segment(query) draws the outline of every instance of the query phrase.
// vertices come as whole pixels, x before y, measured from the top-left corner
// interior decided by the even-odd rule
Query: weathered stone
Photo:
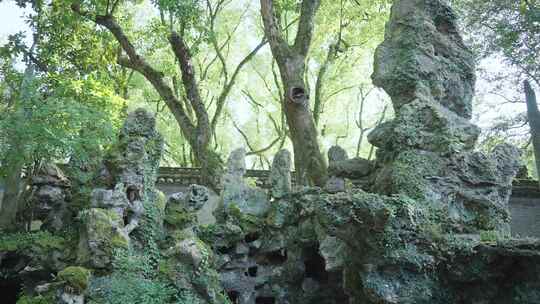
[[[112,256],[114,248],[127,248],[129,243],[129,238],[123,227],[123,219],[114,212],[106,209],[92,208],[79,213],[82,223],[79,233],[79,242],[77,256],[78,263],[95,268],[105,268],[110,266]]]
[[[199,217],[199,212],[210,199],[210,192],[206,187],[198,185],[190,185],[190,186],[185,193],[183,192],[172,194],[169,198],[165,208],[165,222],[172,227],[176,229],[182,229],[191,228],[198,223],[199,224],[204,224],[198,221]]]
[[[53,231],[59,231],[71,222],[72,213],[67,209],[70,199],[69,194],[71,183],[60,169],[56,166],[52,164],[47,164],[42,167],[32,179],[32,185],[36,188],[31,198],[33,209],[33,218],[43,222],[42,228]]]
[[[125,210],[130,207],[130,203],[126,196],[123,184],[118,184],[115,189],[110,190],[106,189],[98,188],[93,190],[91,194],[91,207],[96,208],[110,209],[116,213],[119,217],[123,217]]]
[[[324,190],[330,193],[335,193],[342,192],[346,190],[346,183],[344,179],[339,177],[333,176],[331,176],[327,181],[325,185]]]
[[[144,208],[143,203],[154,199],[157,195],[155,191],[155,183],[163,146],[163,139],[155,129],[155,117],[144,109],[137,109],[129,114],[120,132],[118,141],[107,154],[98,175],[101,183],[110,189],[95,189],[92,195],[92,204],[97,207],[111,209],[122,218],[126,218],[125,232],[128,234],[138,227]]]
[[[367,176],[373,172],[374,166],[373,162],[359,157],[350,159],[331,162],[330,161],[328,169],[329,175],[346,178],[353,179],[358,179],[363,178]]]
[[[211,266],[211,262],[213,259],[211,249],[197,238],[188,238],[179,242],[172,248],[165,252],[165,257],[169,258],[159,267],[164,269],[165,273],[174,283],[179,290],[189,290],[192,294],[189,299],[190,303],[226,303],[225,297],[219,284],[219,277],[217,273]]]
[[[206,263],[205,259],[208,259],[207,255],[209,254],[206,248],[201,244],[199,240],[193,239],[186,239],[179,242],[173,249],[175,253],[178,257],[181,262],[189,264],[196,268],[200,267],[202,262]]]
[[[36,175],[32,177],[32,184],[36,186],[46,185],[50,185],[59,187],[63,187],[67,188],[71,186],[71,184],[69,180],[58,166],[49,163],[42,166]]]
[[[328,151],[328,156],[329,164],[331,164],[334,162],[343,161],[348,159],[348,156],[346,151],[341,147],[337,145],[333,145]]]
[[[270,190],[272,197],[276,198],[280,198],[291,192],[292,187],[291,184],[291,155],[289,151],[285,149],[282,149],[275,155],[273,161],[269,177],[270,181],[271,190]]]
[[[437,0],[399,0],[393,4],[390,20],[387,25],[384,42],[376,49],[374,72],[372,76],[375,85],[383,88],[391,96],[395,111],[395,120],[378,127],[368,139],[373,144],[381,148],[401,149],[401,147],[443,152],[450,152],[464,149],[471,150],[479,134],[479,129],[468,121],[471,117],[475,78],[474,71],[474,57],[471,52],[464,44],[457,30],[455,14],[445,2]]]
[[[470,233],[494,229],[505,233],[509,232],[509,220],[508,201],[511,193],[512,179],[519,167],[519,153],[517,149],[509,145],[503,145],[495,148],[493,152],[487,155],[481,152],[467,152],[455,154],[450,157],[445,157],[433,152],[414,150],[400,152],[391,162],[381,168],[374,183],[374,191],[389,195],[396,194],[404,194],[433,208],[445,210],[448,218],[452,220],[457,231]]]
[[[163,140],[155,128],[155,117],[144,109],[138,109],[129,114],[120,132],[119,141],[108,154],[104,159],[105,166],[112,176],[114,185],[122,183],[126,190],[126,194],[129,201],[137,200],[144,200],[149,188],[153,188],[156,177],[162,150]]]
[[[346,189],[346,183],[344,177],[340,175],[336,170],[331,170],[332,167],[335,167],[336,163],[345,162],[348,160],[348,156],[345,150],[339,146],[336,145],[331,147],[328,151],[328,158],[329,162],[328,173],[329,177],[324,187],[325,190],[330,193],[335,193],[347,190]]]
[[[368,140],[374,145],[389,150],[399,150],[405,148],[419,149],[445,153],[472,149],[480,133],[480,129],[465,119],[459,116],[431,100],[424,100],[416,99],[401,107],[394,120],[381,125],[376,128],[368,135]]]
[[[387,23],[384,42],[376,49],[374,71],[372,78],[375,85],[383,88],[392,98],[395,110],[398,114],[402,106],[417,99],[434,101],[461,117],[468,119],[472,116],[471,100],[474,93],[475,75],[474,56],[470,50],[465,46],[459,33],[455,14],[445,1],[435,0],[401,0],[394,2],[391,12],[390,21]]]
[[[84,304],[84,295],[77,294],[73,294],[67,291],[65,291],[60,294],[58,304]]]
[[[329,236],[323,239],[320,243],[319,252],[320,250],[321,255],[325,260],[325,267],[326,271],[336,271],[340,270],[343,266],[344,262],[344,257],[342,256],[346,249],[344,243],[339,239],[335,237]]]
[[[269,205],[266,192],[258,188],[248,186],[243,179],[245,172],[245,151],[242,149],[238,149],[233,151],[229,157],[227,171],[223,177],[223,189],[221,193],[221,199],[223,208],[225,212],[229,212],[232,209],[238,209],[241,213],[254,216],[262,216],[268,211]]]
[[[226,170],[227,175],[242,178],[245,174],[246,170],[245,157],[245,151],[242,147],[232,151],[229,156],[227,163],[227,172]]]
[[[210,197],[210,194],[208,188],[198,185],[190,185],[187,192],[186,199],[185,203],[188,210],[193,211],[197,211],[201,209],[208,201]]]
[[[64,269],[58,273],[57,278],[58,281],[63,282],[65,288],[66,288],[72,293],[79,294],[83,294],[88,287],[91,276],[91,272],[87,269],[82,267],[76,266],[71,266]]]

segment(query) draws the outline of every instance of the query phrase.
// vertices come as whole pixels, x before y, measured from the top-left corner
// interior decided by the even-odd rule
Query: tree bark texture
[[[327,178],[327,167],[326,162],[320,150],[317,140],[317,133],[313,117],[309,105],[309,89],[306,84],[304,77],[306,69],[306,60],[313,33],[313,19],[320,4],[320,0],[306,0],[302,1],[301,13],[294,45],[289,45],[283,37],[281,28],[275,15],[273,0],[261,0],[261,12],[263,20],[265,34],[270,44],[271,50],[279,68],[284,91],[283,106],[293,145],[295,168],[297,175],[297,182],[304,184],[314,184],[323,187]]]
[[[540,112],[538,107],[535,93],[530,84],[527,80],[524,83],[524,88],[526,99],[527,111],[527,115],[530,128],[531,136],[533,147],[534,152],[537,175],[540,175]]]

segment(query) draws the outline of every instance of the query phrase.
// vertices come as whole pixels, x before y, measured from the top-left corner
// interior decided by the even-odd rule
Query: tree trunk
[[[295,169],[297,174],[297,181],[301,184],[314,184],[322,187],[326,181],[326,163],[320,151],[317,139],[317,133],[314,121],[309,108],[309,92],[303,78],[305,68],[304,62],[294,57],[285,59],[282,65],[278,63],[282,76],[282,81],[285,93],[284,100],[284,109],[292,140],[294,152]]]
[[[265,34],[270,44],[272,53],[278,65],[284,90],[283,107],[293,143],[295,168],[297,175],[297,184],[314,184],[323,187],[327,178],[327,166],[324,158],[320,151],[317,139],[317,133],[314,121],[309,105],[309,90],[304,80],[306,59],[312,36],[314,15],[320,4],[320,0],[303,0],[300,19],[294,45],[290,45],[283,37],[281,28],[275,16],[273,0],[261,0],[261,10],[264,26]]]
[[[527,80],[524,83],[524,88],[526,97],[527,111],[528,120],[530,128],[532,142],[535,159],[536,170],[539,182],[540,180],[540,114],[536,100],[536,96],[534,91]]]
[[[23,160],[16,160],[6,168],[7,175],[5,179],[4,188],[4,192],[1,204],[0,213],[0,229],[5,230],[15,230],[15,221],[18,208],[22,182],[22,172],[24,164]]]

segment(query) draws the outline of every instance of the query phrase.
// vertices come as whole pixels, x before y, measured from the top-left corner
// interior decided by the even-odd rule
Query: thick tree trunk
[[[298,60],[297,55],[290,58],[285,58],[283,64],[278,63],[282,76],[282,81],[285,93],[284,100],[284,109],[292,140],[294,152],[294,157],[297,182],[300,184],[314,184],[322,187],[326,181],[326,172],[327,166],[318,144],[317,139],[317,132],[313,118],[309,108],[309,91],[303,80],[304,70],[304,62]]]
[[[537,103],[535,93],[528,81],[524,81],[524,88],[526,97],[527,111],[528,121],[529,123],[532,141],[535,159],[536,169],[540,182],[540,114]]]
[[[1,204],[0,213],[0,229],[5,230],[16,230],[15,221],[18,208],[22,182],[22,172],[24,164],[22,160],[15,161],[6,168],[7,175],[4,182],[4,192]]]
[[[317,140],[317,133],[313,117],[309,105],[309,90],[304,79],[306,58],[311,41],[313,30],[313,18],[320,4],[320,0],[303,0],[297,35],[292,46],[283,38],[280,26],[275,16],[273,0],[261,0],[261,11],[266,36],[270,44],[272,53],[279,67],[284,90],[283,106],[293,143],[295,168],[297,175],[297,183],[302,184],[314,184],[323,187],[327,178],[327,167],[326,162],[320,150]]]

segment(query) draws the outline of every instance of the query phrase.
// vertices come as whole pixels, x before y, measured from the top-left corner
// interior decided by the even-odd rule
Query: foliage
[[[48,304],[53,303],[54,299],[54,294],[49,294],[51,295],[42,295],[32,296],[24,295],[19,298],[16,303],[17,304]]]
[[[486,56],[496,53],[502,54],[508,63],[518,68],[517,73],[526,78],[530,78],[540,85],[540,60],[538,56],[540,52],[540,4],[535,0],[506,1],[502,0],[463,0],[456,3],[465,19],[468,29],[472,33],[471,41],[481,56]]]
[[[63,270],[58,273],[57,278],[59,281],[63,281],[67,285],[73,288],[77,292],[81,292],[85,291],[88,286],[91,274],[90,270],[83,267],[75,266],[69,266]]]
[[[67,160],[77,158],[82,161],[96,156],[112,140],[121,115],[120,110],[125,103],[115,92],[116,88],[110,78],[115,73],[98,67],[108,65],[111,59],[110,47],[95,49],[89,41],[102,44],[103,36],[97,35],[88,27],[81,26],[70,16],[65,14],[63,2],[56,2],[49,6],[39,2],[32,2],[33,12],[27,17],[33,36],[32,47],[26,46],[23,32],[8,37],[8,43],[0,47],[0,109],[4,113],[0,119],[0,158],[2,175],[11,163],[20,163],[29,168],[42,162]],[[72,26],[70,32],[65,32],[59,24]],[[77,42],[69,42],[66,37],[77,37]],[[24,63],[24,72],[20,71],[21,62]],[[26,1],[21,1],[20,6],[26,5]]]
[[[530,135],[526,117],[522,81],[528,79],[539,88],[540,84],[540,14],[540,6],[537,0],[518,0],[514,1],[494,0],[453,0],[452,2],[463,22],[462,30],[466,32],[466,43],[472,47],[478,58],[478,65],[477,74],[479,78],[475,100],[476,120],[484,130],[480,143],[481,148],[490,151],[494,144],[501,142],[510,142],[527,151]],[[527,152],[523,157],[526,163],[532,163],[532,154]]]
[[[60,236],[51,234],[50,232],[44,231],[37,231],[39,232],[26,233],[22,233],[5,234],[0,237],[0,251],[10,251],[33,250],[37,247],[41,248],[46,251],[56,249],[60,250],[65,248],[65,239]]]
[[[0,120],[1,148],[2,155],[13,148],[13,141],[24,144],[16,146],[23,148],[17,153],[11,153],[6,157],[22,157],[28,162],[39,160],[60,160],[75,155],[82,160],[93,156],[88,154],[98,150],[113,139],[114,132],[113,123],[107,113],[103,113],[101,109],[115,103],[115,99],[112,93],[89,77],[86,81],[77,81],[66,79],[49,79],[54,87],[54,91],[45,93],[47,97],[43,98],[37,87],[41,84],[38,78],[33,80],[36,91],[24,105],[15,106],[5,111],[5,115]]]
[[[113,274],[97,278],[92,280],[89,297],[93,300],[98,303],[118,304],[123,303],[146,304],[171,303],[175,293],[175,289],[168,283],[157,277],[154,265],[149,255],[135,253],[132,249],[128,250],[119,249],[115,251],[113,262]]]

